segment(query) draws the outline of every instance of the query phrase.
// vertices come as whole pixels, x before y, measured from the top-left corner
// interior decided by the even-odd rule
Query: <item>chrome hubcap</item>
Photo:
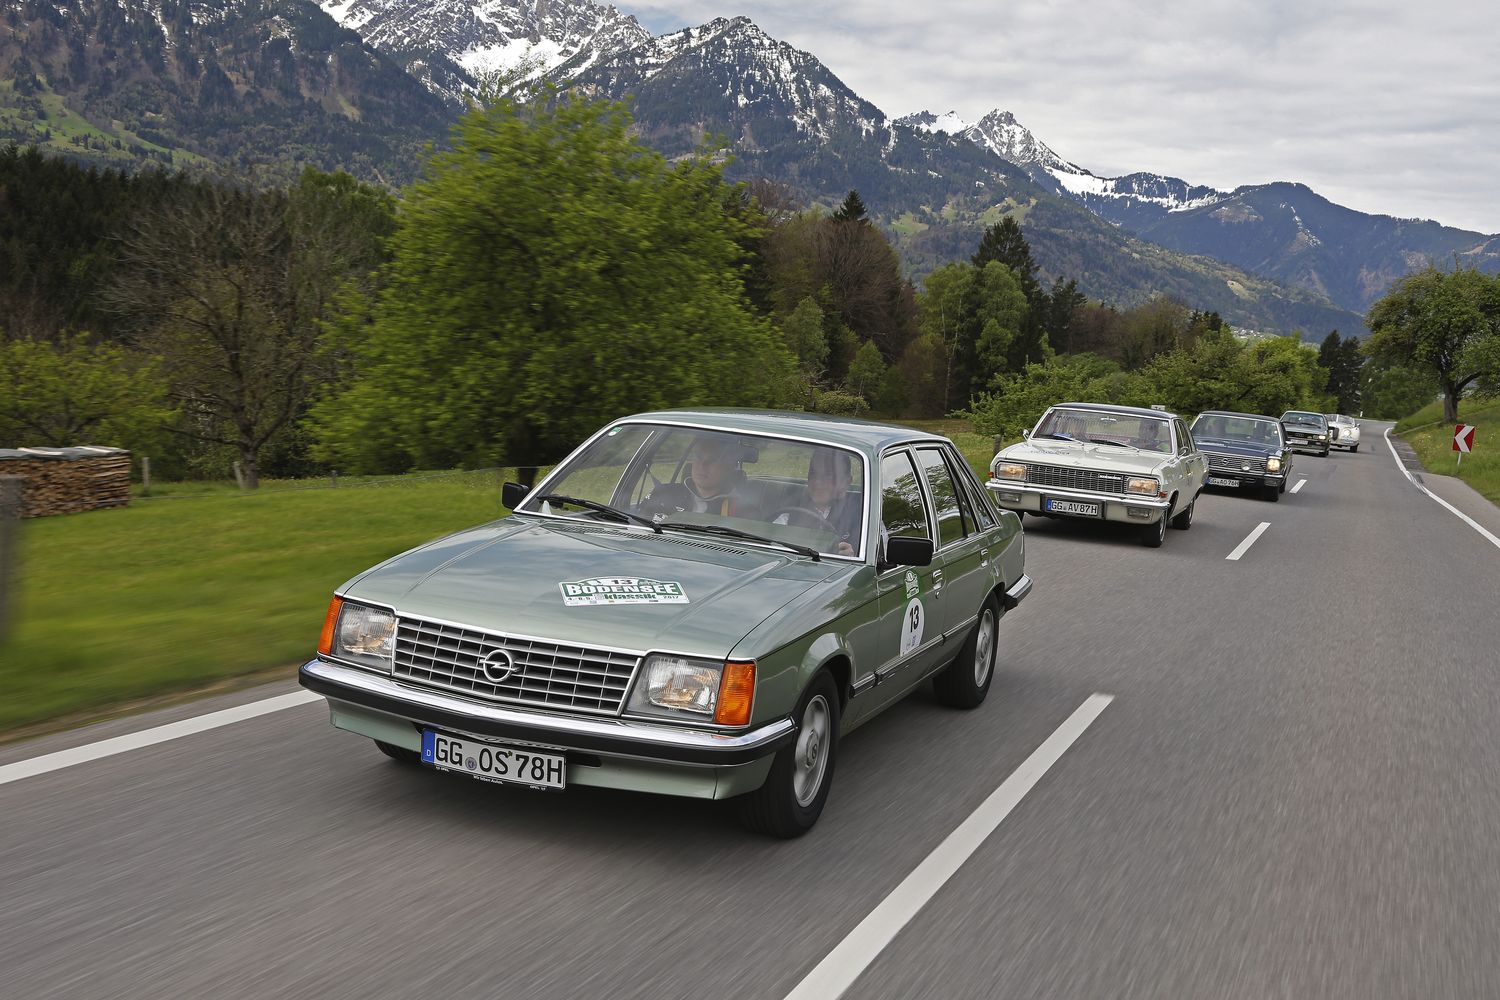
[[[995,650],[994,636],[995,632],[995,624],[993,612],[987,608],[982,614],[976,639],[974,670],[976,686],[982,688],[986,682],[991,671]]]
[[[820,790],[827,767],[828,755],[827,751],[831,736],[831,713],[829,704],[822,694],[811,699],[805,710],[798,736],[794,759],[793,788],[797,803],[805,808],[811,804]]]

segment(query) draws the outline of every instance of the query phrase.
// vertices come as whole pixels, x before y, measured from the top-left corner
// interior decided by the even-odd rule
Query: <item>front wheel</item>
[[[1196,500],[1196,497],[1182,512],[1171,519],[1171,527],[1178,530],[1187,530],[1191,527]]]
[[[1168,511],[1163,511],[1161,516],[1155,523],[1140,526],[1140,540],[1145,546],[1154,548],[1161,547],[1165,538],[1168,519]]]
[[[1277,484],[1271,484],[1264,487],[1263,497],[1270,502],[1278,502],[1280,498],[1283,487]]]
[[[934,678],[934,692],[938,700],[946,706],[963,709],[973,709],[985,700],[992,681],[996,656],[998,624],[1000,617],[993,597],[988,597],[982,606],[975,626],[955,660]]]
[[[1359,445],[1355,444],[1350,447],[1349,451],[1352,453],[1357,453],[1359,449]]]
[[[757,832],[784,839],[796,838],[810,830],[820,816],[830,789],[834,770],[840,706],[837,688],[827,672],[820,671],[804,692],[795,713],[799,723],[794,742],[777,753],[763,786],[739,798],[740,819],[747,827]]]

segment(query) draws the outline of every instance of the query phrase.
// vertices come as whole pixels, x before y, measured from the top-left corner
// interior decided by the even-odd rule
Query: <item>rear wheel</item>
[[[387,756],[399,762],[406,764],[417,764],[421,758],[418,751],[412,750],[394,745],[380,740],[375,740],[376,746]]]
[[[794,742],[776,754],[765,782],[760,788],[738,799],[741,821],[754,831],[780,838],[798,837],[810,830],[819,817],[826,801],[833,776],[839,720],[839,699],[836,686],[827,671],[820,671],[804,692],[795,714],[799,724]]]
[[[955,661],[934,678],[934,691],[939,701],[946,706],[964,709],[973,709],[985,701],[993,676],[997,645],[997,633],[1000,616],[994,599],[991,595],[981,606],[977,622]]]

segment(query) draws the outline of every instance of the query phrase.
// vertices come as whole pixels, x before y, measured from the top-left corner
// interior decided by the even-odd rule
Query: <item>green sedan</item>
[[[940,701],[966,710],[983,703],[994,676],[999,621],[1030,592],[1019,517],[996,508],[950,440],[899,426],[797,413],[738,410],[677,410],[629,416],[601,429],[533,488],[507,483],[503,497],[512,515],[412,549],[362,573],[335,591],[315,658],[300,669],[301,684],[327,697],[334,726],[371,738],[390,757],[491,782],[549,790],[588,785],[712,799],[736,798],[747,826],[777,837],[799,836],[815,824],[829,795],[841,738],[931,677]]]

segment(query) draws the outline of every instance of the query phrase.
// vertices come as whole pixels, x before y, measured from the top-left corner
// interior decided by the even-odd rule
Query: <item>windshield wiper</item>
[[[1134,450],[1141,451],[1139,447],[1108,439],[1096,438],[1088,439],[1093,443],[1133,449]]]
[[[662,533],[661,526],[648,518],[595,501],[554,493],[538,496],[540,501],[572,505],[610,516],[621,521],[639,524],[652,529],[656,533]]]
[[[1087,443],[1080,439],[1068,434],[1062,433],[1049,432],[1033,436],[1037,437],[1063,440],[1078,443]]]
[[[662,526],[723,536],[783,546],[801,554],[808,556],[814,561],[821,561],[819,551],[810,547],[721,525],[663,521]]]

